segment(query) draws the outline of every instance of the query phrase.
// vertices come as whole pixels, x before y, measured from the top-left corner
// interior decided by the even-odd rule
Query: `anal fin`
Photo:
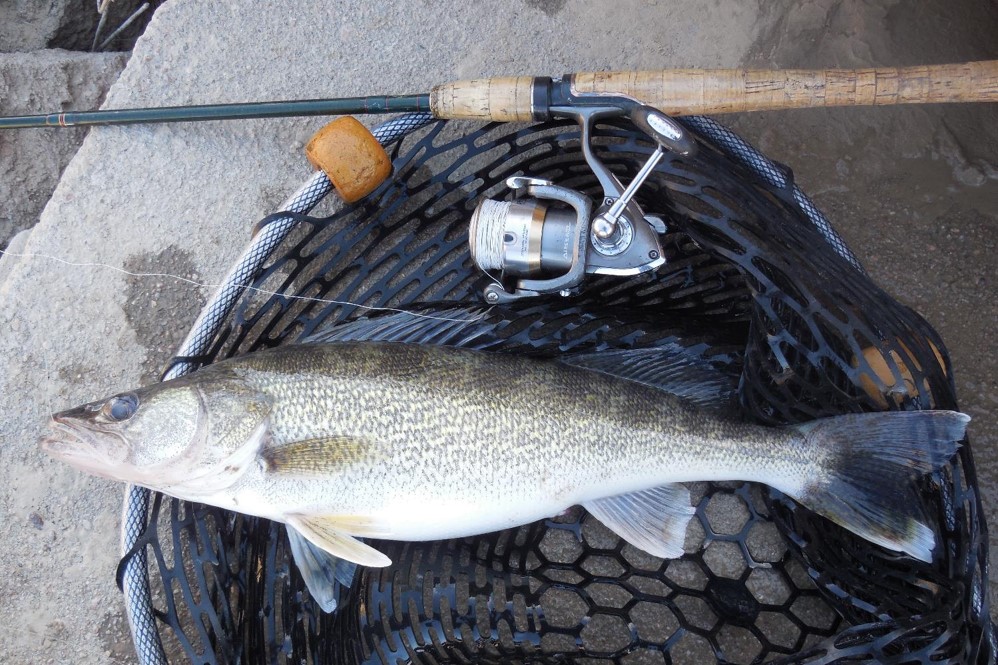
[[[349,533],[345,532],[335,516],[318,516],[294,514],[287,516],[287,524],[297,530],[301,536],[320,549],[335,557],[361,565],[372,567],[386,567],[392,563],[386,555],[358,540]]]
[[[601,522],[627,542],[652,555],[668,559],[682,556],[687,524],[696,510],[690,505],[690,495],[688,490],[680,484],[670,484],[646,490],[584,502],[582,506]]]

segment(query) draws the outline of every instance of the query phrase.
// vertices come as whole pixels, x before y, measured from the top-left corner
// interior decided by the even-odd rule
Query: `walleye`
[[[852,414],[782,428],[762,427],[719,417],[697,405],[717,398],[708,384],[693,386],[681,362],[662,361],[662,351],[613,351],[563,363],[453,348],[377,342],[344,342],[285,346],[220,362],[181,378],[113,396],[53,416],[50,433],[40,444],[49,454],[89,473],[140,485],[172,495],[286,523],[293,553],[312,592],[328,610],[335,602],[322,596],[321,553],[364,566],[387,566],[390,560],[358,537],[415,541],[462,537],[516,526],[552,516],[578,503],[625,540],[654,556],[673,558],[682,555],[686,525],[693,513],[685,481],[742,480],[768,484],[836,523],[881,546],[930,562],[935,538],[922,513],[912,477],[940,468],[955,452],[970,417],[951,411]]]

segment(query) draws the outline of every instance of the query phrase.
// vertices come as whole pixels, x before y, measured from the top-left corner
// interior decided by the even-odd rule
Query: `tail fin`
[[[940,469],[956,453],[970,417],[964,414],[950,411],[906,412],[852,414],[824,419],[798,426],[807,443],[813,445],[817,457],[828,460],[823,469],[794,497],[807,507],[868,540],[891,550],[904,552],[922,561],[931,562],[935,539],[933,530],[923,522],[925,515],[912,477]]]

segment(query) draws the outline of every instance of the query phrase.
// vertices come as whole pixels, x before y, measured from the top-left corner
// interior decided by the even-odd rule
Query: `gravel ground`
[[[858,66],[944,62],[998,57],[998,6],[985,0],[920,3],[817,0],[805,3],[733,0],[600,3],[528,0],[410,4],[404,16],[387,10],[387,2],[171,1],[160,8],[107,99],[111,107],[416,92],[441,81],[493,74],[555,74],[567,71],[695,66]],[[47,259],[6,257],[0,264],[0,395],[5,415],[0,436],[0,662],[134,663],[120,595],[113,584],[120,519],[121,485],[84,476],[39,455],[34,446],[47,413],[147,380],[167,361],[210,291],[165,277],[128,277],[108,268],[63,265]],[[799,183],[815,198],[879,283],[938,327],[950,348],[962,405],[974,418],[971,430],[987,515],[993,525],[998,507],[998,416],[995,349],[998,206],[998,109],[994,105],[783,112],[727,120],[774,158],[793,166]],[[14,246],[80,263],[102,263],[135,272],[169,273],[202,282],[217,282],[247,239],[250,226],[282,201],[310,172],[300,151],[320,119],[94,129],[67,168],[30,236],[21,236]],[[48,141],[40,137],[29,149],[19,148],[11,169],[26,169]],[[27,54],[10,75],[22,76],[49,54]],[[10,217],[18,229],[32,225],[34,212]],[[3,215],[0,208],[0,237],[11,237]],[[38,90],[51,81],[40,67]],[[0,136],[0,159],[11,144]]]

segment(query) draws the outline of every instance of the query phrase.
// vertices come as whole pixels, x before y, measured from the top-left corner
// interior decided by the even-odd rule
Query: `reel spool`
[[[545,273],[565,273],[572,269],[572,238],[578,225],[577,217],[569,211],[559,208],[550,208],[539,201],[517,202],[483,199],[471,217],[469,241],[472,254],[482,271],[501,270],[512,275],[524,276]]]

